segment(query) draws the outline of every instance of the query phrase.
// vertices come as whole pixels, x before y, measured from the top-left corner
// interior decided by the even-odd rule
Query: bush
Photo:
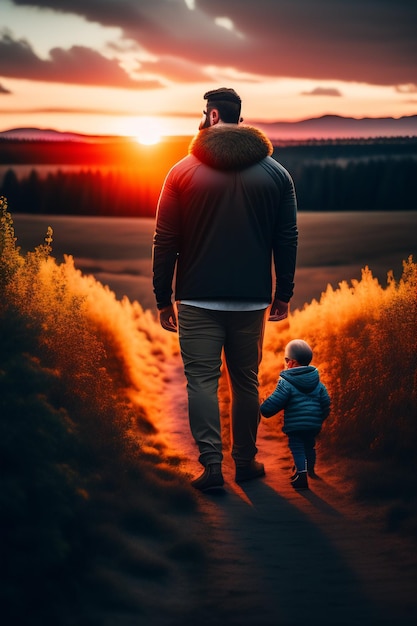
[[[399,501],[407,503],[407,523],[414,534],[417,529],[417,508],[412,502],[417,486],[417,459],[415,453],[415,443],[417,439],[417,351],[416,339],[417,317],[417,266],[410,257],[403,265],[403,276],[397,284],[389,272],[386,288],[381,287],[368,268],[363,269],[361,281],[342,282],[335,291],[329,286],[319,302],[314,301],[292,315],[286,329],[273,324],[267,325],[263,360],[260,373],[261,395],[265,397],[275,388],[279,370],[283,368],[284,347],[293,338],[302,338],[312,345],[314,355],[313,364],[317,366],[332,398],[331,414],[324,426],[320,441],[320,454],[334,463],[338,471],[344,472],[347,480],[353,482],[356,495],[379,502],[392,500],[392,507],[397,507]]]
[[[195,500],[190,488],[178,472],[179,457],[170,451],[155,425],[162,409],[160,395],[164,359],[173,347],[152,317],[127,301],[120,303],[108,289],[77,271],[70,256],[59,266],[51,256],[52,230],[48,230],[45,243],[21,257],[5,198],[0,198],[0,278],[0,408],[1,520],[3,533],[1,601],[4,618],[44,625],[74,623],[75,616],[96,610],[104,595],[108,602],[126,606],[127,595],[114,599],[114,587],[102,573],[117,556],[126,551],[122,566],[140,578],[155,578],[155,585],[164,585],[178,546],[189,544],[188,529],[175,518],[196,516]],[[152,555],[137,547],[148,538],[152,524],[161,542]],[[127,551],[122,530],[141,536],[134,551]],[[168,509],[171,517],[158,526],[154,522]],[[130,520],[141,520],[133,531]],[[204,551],[195,545],[194,552],[202,555]],[[189,569],[189,562],[179,566]]]

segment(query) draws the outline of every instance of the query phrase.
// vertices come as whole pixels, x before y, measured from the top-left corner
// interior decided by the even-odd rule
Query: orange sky
[[[161,134],[191,134],[196,131],[204,104],[203,92],[221,86],[233,86],[242,97],[244,121],[298,120],[328,114],[356,117],[396,117],[417,114],[417,3],[407,0],[175,0],[1,0],[0,17],[0,131],[16,127],[38,127],[89,133],[134,135],[153,123],[149,116],[158,116]]]

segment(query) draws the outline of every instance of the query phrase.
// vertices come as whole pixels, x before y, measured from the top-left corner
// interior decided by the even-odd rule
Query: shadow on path
[[[215,615],[220,623],[243,626],[247,624],[262,626],[277,624],[287,625],[308,623],[333,624],[374,624],[381,623],[352,569],[322,530],[304,514],[262,480],[245,484],[241,494],[226,489],[224,497],[201,495],[201,506],[213,531],[212,542],[213,565],[207,573],[207,605],[204,610],[201,624],[214,624]],[[333,518],[340,517],[339,513],[326,503],[325,514]]]
[[[279,441],[260,429],[258,458],[265,462],[267,474],[265,478],[237,485],[234,481],[234,466],[227,451],[224,460],[225,489],[210,495],[198,494],[201,511],[207,523],[207,542],[212,559],[199,580],[201,596],[198,613],[189,615],[185,624],[197,623],[202,626],[295,626],[308,625],[403,626],[417,623],[416,564],[414,555],[407,559],[407,546],[399,540],[383,532],[370,514],[338,489],[339,484],[326,480],[310,481],[310,491],[296,492],[290,486],[287,473],[283,468],[288,466],[288,454]],[[169,430],[172,434],[172,443],[186,458],[183,469],[193,476],[200,472],[195,445],[190,436],[183,387],[180,382],[174,393],[175,408]]]

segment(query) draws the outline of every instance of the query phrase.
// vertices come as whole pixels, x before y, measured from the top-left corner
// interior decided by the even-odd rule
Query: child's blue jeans
[[[315,440],[320,431],[316,429],[311,430],[303,430],[291,432],[287,434],[289,448],[292,454],[295,466],[298,472],[306,471],[313,472],[314,470],[316,459]]]

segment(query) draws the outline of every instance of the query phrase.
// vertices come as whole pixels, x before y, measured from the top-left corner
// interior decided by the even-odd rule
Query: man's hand
[[[159,311],[159,317],[161,326],[166,330],[172,332],[177,332],[177,319],[175,311],[172,304],[164,308]]]
[[[271,306],[268,321],[277,322],[285,319],[288,317],[289,307],[289,303],[283,302],[275,298]]]

